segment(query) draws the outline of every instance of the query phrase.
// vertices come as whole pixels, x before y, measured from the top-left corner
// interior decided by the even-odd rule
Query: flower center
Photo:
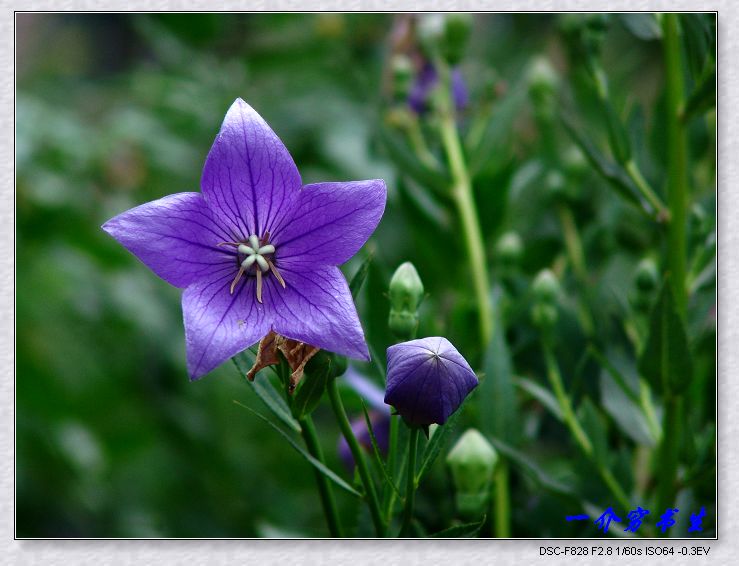
[[[286,286],[285,282],[274,263],[275,246],[269,243],[269,235],[267,231],[261,239],[256,234],[252,235],[244,242],[222,242],[217,245],[231,245],[237,248],[239,263],[240,267],[230,287],[231,294],[233,294],[236,285],[245,273],[256,275],[256,299],[262,304],[262,278],[272,272],[284,289]]]

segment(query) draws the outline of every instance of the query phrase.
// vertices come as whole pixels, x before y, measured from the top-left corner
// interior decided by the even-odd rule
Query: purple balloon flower
[[[352,257],[373,233],[384,211],[387,191],[383,180],[319,183],[302,186],[301,177],[286,147],[256,111],[239,98],[229,110],[207,158],[201,180],[201,192],[177,193],[129,210],[103,224],[103,228],[166,282],[185,289],[182,298],[189,378],[196,379],[253,344],[272,330],[280,335],[353,358],[369,359],[368,349],[348,286],[338,266]]]
[[[382,410],[378,411],[369,411],[370,421],[377,445],[380,452],[383,456],[387,455],[389,444],[390,415],[388,411]],[[369,454],[373,453],[372,439],[366,423],[366,419],[363,416],[351,421],[351,428],[360,446]],[[337,448],[340,459],[347,470],[351,472],[354,468],[356,464],[352,453],[347,441],[343,435],[339,439]]]
[[[468,363],[447,339],[439,336],[405,342],[387,348],[387,382],[385,403],[394,407],[407,423],[416,426],[427,426],[434,423],[443,425],[451,414],[455,412],[465,398],[478,384],[478,379]]]

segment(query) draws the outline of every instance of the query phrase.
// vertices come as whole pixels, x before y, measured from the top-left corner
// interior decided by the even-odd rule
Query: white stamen
[[[255,250],[259,249],[260,245],[259,238],[255,235],[251,235],[249,238],[249,242],[251,246],[251,248]]]
[[[255,262],[256,258],[261,256],[251,255],[246,258],[246,259],[242,261],[241,266],[242,268],[247,269]]]
[[[266,272],[269,268],[268,264],[266,260],[263,256],[259,255],[254,255],[256,256],[250,256],[255,258],[258,265],[262,272]]]
[[[238,247],[238,252],[245,255],[253,255],[257,252],[251,247],[244,244],[240,244]]]
[[[268,244],[259,248],[257,253],[263,255],[267,254],[271,254],[275,252],[275,248],[272,244]]]

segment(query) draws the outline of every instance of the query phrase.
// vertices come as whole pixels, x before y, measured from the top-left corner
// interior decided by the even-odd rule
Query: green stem
[[[412,533],[412,525],[414,502],[416,487],[416,479],[415,475],[417,447],[418,443],[419,429],[415,427],[410,429],[408,455],[407,479],[406,484],[406,493],[403,520],[400,532],[400,537],[409,537]]]
[[[494,477],[495,485],[495,536],[499,538],[507,538],[511,536],[510,521],[510,510],[509,483],[508,478],[509,476],[508,463],[502,459],[498,464]]]
[[[493,312],[489,291],[490,287],[482,235],[473,194],[472,185],[455,120],[454,105],[451,96],[450,71],[446,64],[440,61],[436,63],[443,81],[440,112],[440,129],[443,147],[447,156],[452,177],[451,193],[457,209],[466,247],[478,311],[478,319],[480,342],[483,349],[487,348],[493,334]],[[496,533],[498,537],[506,537],[510,531],[510,508],[507,475],[503,475],[497,485],[495,502],[496,508]],[[500,483],[505,480],[505,484]]]
[[[682,401],[680,396],[670,396],[666,401],[664,410],[663,423],[663,439],[659,450],[658,471],[659,480],[657,490],[657,508],[662,512],[674,504],[676,493],[676,482],[681,434],[681,417]]]
[[[382,538],[385,534],[385,527],[376,491],[362,450],[353,432],[342,402],[335,379],[330,381],[327,387],[329,398],[340,428],[350,448],[365,490],[366,498],[371,514],[377,536]]]
[[[458,212],[467,252],[478,310],[480,338],[483,348],[487,346],[492,336],[493,325],[492,308],[489,292],[489,283],[482,235],[473,196],[471,182],[456,125],[453,104],[451,98],[449,84],[449,68],[442,62],[439,66],[446,87],[442,89],[440,116],[440,129],[442,141],[452,175],[452,196]]]
[[[662,18],[666,72],[666,91],[668,175],[668,202],[671,220],[668,226],[668,263],[671,274],[670,279],[679,313],[684,317],[687,299],[686,284],[686,237],[688,186],[688,164],[687,141],[685,125],[680,118],[684,99],[684,89],[677,14],[664,14]]]
[[[314,473],[320,496],[325,517],[331,536],[335,538],[343,536],[339,517],[333,492],[325,475],[314,468]],[[325,464],[322,450],[311,418],[309,415],[300,420],[301,432],[308,451],[318,461]]]
[[[568,396],[565,391],[559,368],[548,340],[544,338],[542,342],[549,380],[556,397],[565,422],[577,444],[583,453],[596,468],[603,481],[621,506],[626,509],[630,509],[631,505],[628,497],[616,478],[606,466],[596,458],[592,443],[576,417]]]

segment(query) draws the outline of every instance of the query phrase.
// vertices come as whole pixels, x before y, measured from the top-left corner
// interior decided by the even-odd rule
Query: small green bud
[[[399,311],[413,312],[417,311],[424,294],[424,286],[417,271],[411,262],[405,262],[397,268],[390,281],[389,288],[389,294],[392,308]]]
[[[565,172],[568,177],[579,177],[588,170],[588,164],[587,160],[580,149],[576,145],[572,145],[563,153],[562,160]]]
[[[517,233],[511,231],[503,234],[498,240],[495,247],[496,255],[503,266],[508,267],[512,267],[518,265],[523,254],[524,249],[522,240]]]
[[[554,93],[558,89],[559,78],[555,70],[547,58],[543,56],[538,56],[533,58],[529,66],[526,74],[530,93],[535,100],[539,100]]]
[[[534,281],[532,286],[535,297],[538,302],[547,303],[551,304],[556,302],[557,297],[560,291],[559,283],[556,277],[552,271],[548,269],[541,270]]]
[[[393,57],[391,63],[393,82],[393,90],[397,99],[405,99],[410,91],[414,74],[414,69],[411,61],[406,55],[398,54]]]
[[[545,178],[545,186],[547,191],[553,198],[558,198],[566,194],[566,182],[564,176],[559,171],[553,170],[548,173]]]
[[[656,264],[652,258],[645,258],[641,260],[636,269],[634,281],[637,288],[640,292],[647,293],[653,292],[659,286],[659,274]]]
[[[410,339],[414,337],[418,324],[418,309],[423,298],[424,292],[423,284],[412,262],[405,262],[398,267],[392,277],[389,286],[389,296],[391,305],[388,324],[392,332],[399,337]]]
[[[457,505],[461,513],[469,515],[482,511],[489,494],[494,469],[498,459],[497,453],[484,436],[477,429],[468,429],[459,439],[448,455],[446,461],[451,471],[456,493]]]
[[[536,326],[543,329],[552,328],[557,323],[558,317],[558,312],[557,308],[554,304],[546,303],[536,303],[532,309],[532,319],[535,325]]]
[[[427,55],[432,56],[437,53],[442,56],[447,63],[452,66],[456,65],[461,61],[469,39],[473,21],[471,14],[428,14],[421,17],[417,29],[420,43]]]

